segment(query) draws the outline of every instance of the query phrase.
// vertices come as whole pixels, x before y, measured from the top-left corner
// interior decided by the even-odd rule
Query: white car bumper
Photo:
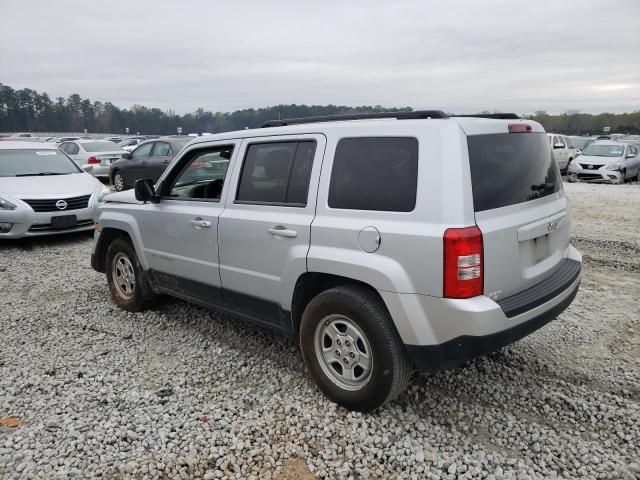
[[[617,170],[610,170],[606,169],[606,165],[604,165],[599,168],[591,168],[593,165],[582,164],[578,161],[573,161],[570,165],[568,171],[569,176],[577,180],[588,182],[603,182],[617,184],[622,183],[622,174]]]
[[[0,210],[0,238],[21,238],[92,230],[94,225],[96,202],[96,194],[92,192],[84,195],[79,195],[72,197],[63,197],[68,203],[67,208],[63,209],[56,208],[52,210],[51,205],[62,198],[21,199],[17,201],[13,199],[18,204],[15,210]],[[87,201],[74,199],[88,197]]]

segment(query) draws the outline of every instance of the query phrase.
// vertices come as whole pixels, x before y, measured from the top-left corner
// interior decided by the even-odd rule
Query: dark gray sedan
[[[116,161],[111,164],[109,176],[116,190],[121,191],[132,188],[137,179],[149,178],[156,182],[175,156],[193,138],[189,137],[163,137],[153,140],[145,141],[136,147],[132,152],[123,154],[122,159]]]

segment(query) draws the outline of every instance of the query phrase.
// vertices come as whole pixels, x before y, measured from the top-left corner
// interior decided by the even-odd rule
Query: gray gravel
[[[0,244],[0,417],[18,417],[19,427],[0,427],[0,478],[314,478],[483,478],[488,479],[579,478],[635,479],[640,478],[640,268],[640,186],[566,185],[574,204],[576,242],[586,255],[583,285],[574,304],[556,322],[505,350],[450,371],[415,377],[405,395],[375,414],[350,413],[325,400],[308,377],[294,343],[232,318],[170,300],[147,313],[130,314],[117,309],[110,299],[104,277],[89,268],[90,238],[79,236]]]

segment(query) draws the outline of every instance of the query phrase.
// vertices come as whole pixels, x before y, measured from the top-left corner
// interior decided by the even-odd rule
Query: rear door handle
[[[195,229],[199,229],[198,230],[211,227],[211,222],[209,221],[203,220],[202,218],[198,217],[189,221],[191,225],[193,225]]]
[[[297,237],[297,233],[296,231],[287,229],[283,226],[278,226],[271,228],[267,229],[268,233],[272,235],[277,236],[292,238]]]

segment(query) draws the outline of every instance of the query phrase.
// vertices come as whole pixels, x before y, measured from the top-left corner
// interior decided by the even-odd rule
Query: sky
[[[16,88],[31,88],[54,97],[77,93],[92,100],[110,101],[123,109],[138,104],[183,114],[197,110],[226,111],[282,104],[317,104],[407,106],[458,113],[473,113],[485,110],[530,113],[541,109],[554,114],[572,109],[588,113],[640,111],[640,0],[434,1],[423,0],[367,1],[219,1],[115,0],[103,1],[0,0],[0,83]]]

